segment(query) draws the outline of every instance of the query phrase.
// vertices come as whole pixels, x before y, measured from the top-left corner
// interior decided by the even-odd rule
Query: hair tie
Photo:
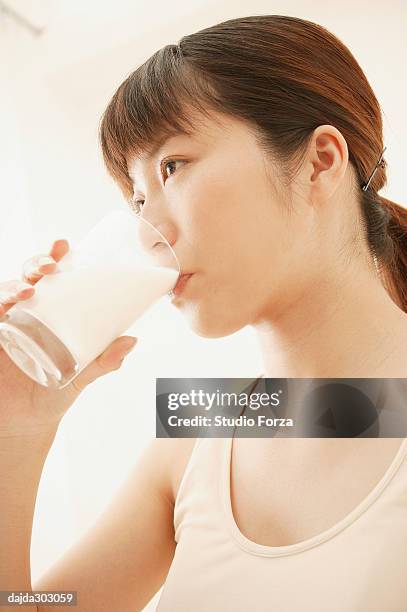
[[[385,151],[387,147],[384,147],[384,148],[377,163],[368,179],[366,183],[362,184],[362,191],[366,191],[368,189],[369,185],[375,174],[379,166],[384,167],[385,163],[385,160],[383,160],[383,156]]]

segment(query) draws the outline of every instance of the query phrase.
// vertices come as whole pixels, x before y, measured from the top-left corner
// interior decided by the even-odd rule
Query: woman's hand
[[[16,366],[0,346],[0,436],[25,435],[44,431],[57,425],[65,413],[85,387],[98,378],[112,371],[119,369],[124,358],[138,340],[130,336],[121,336],[115,340],[68,385],[62,389],[51,389],[36,383]],[[0,283],[0,319],[15,303],[32,297],[35,292],[35,284],[46,274],[51,274],[57,270],[57,263],[70,250],[67,240],[56,240],[48,255],[37,255],[24,262],[21,280],[13,280]]]

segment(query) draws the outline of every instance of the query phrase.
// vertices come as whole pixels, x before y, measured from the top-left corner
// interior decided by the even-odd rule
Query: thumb
[[[92,362],[74,379],[71,383],[75,390],[81,392],[85,387],[98,378],[110,372],[120,368],[125,357],[134,347],[139,339],[131,336],[122,336],[117,338]]]

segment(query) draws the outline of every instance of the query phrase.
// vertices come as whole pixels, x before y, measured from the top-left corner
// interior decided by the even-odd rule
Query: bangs
[[[197,71],[187,64],[178,45],[168,45],[159,50],[137,69],[123,82],[115,93],[102,117],[100,127],[100,141],[104,160],[109,173],[119,185],[127,200],[133,195],[132,181],[128,173],[127,160],[130,155],[138,157],[147,156],[168,137],[175,134],[192,134],[196,129],[199,122],[195,110],[206,118],[212,110],[221,108],[215,92],[209,84]]]

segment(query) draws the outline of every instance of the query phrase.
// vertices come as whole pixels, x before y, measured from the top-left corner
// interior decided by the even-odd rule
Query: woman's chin
[[[218,312],[206,312],[194,305],[185,303],[181,311],[185,316],[189,326],[192,331],[199,336],[205,338],[219,338],[228,336],[238,331],[246,326],[247,322],[233,321],[229,316],[227,319],[220,316]]]

